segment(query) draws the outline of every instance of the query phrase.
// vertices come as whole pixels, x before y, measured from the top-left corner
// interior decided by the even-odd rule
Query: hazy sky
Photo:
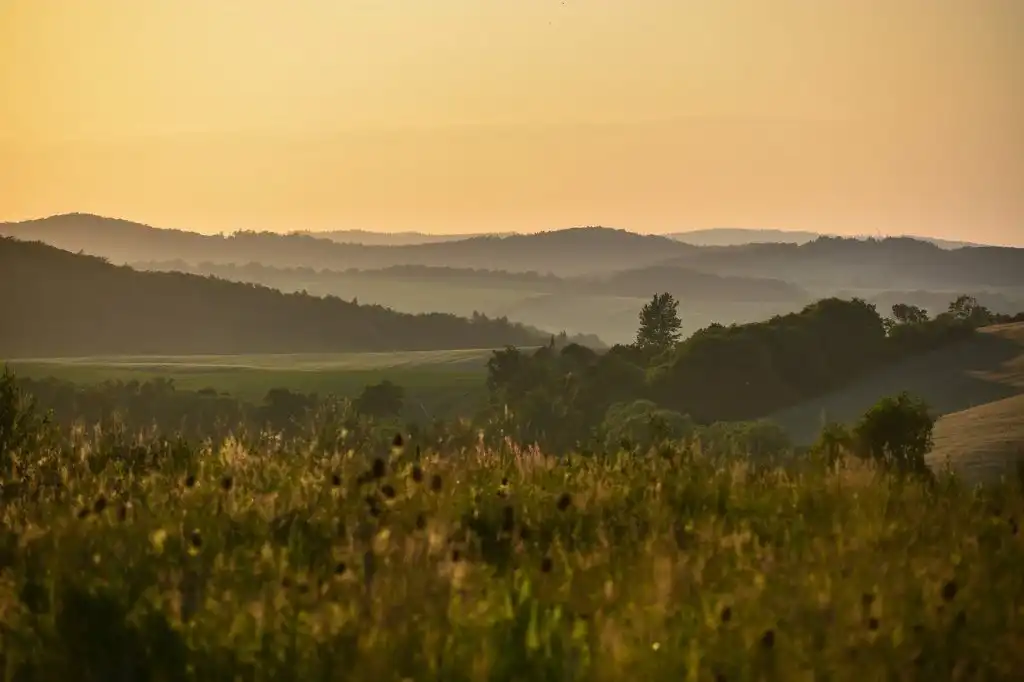
[[[440,231],[535,230],[592,223],[658,232],[724,226],[789,228],[854,233],[913,233],[1024,245],[1024,0],[255,0],[0,0],[0,221],[80,210],[199,230],[349,228]]]

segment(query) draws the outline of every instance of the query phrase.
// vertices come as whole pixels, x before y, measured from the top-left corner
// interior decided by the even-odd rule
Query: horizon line
[[[261,230],[241,228],[229,231],[202,231],[186,228],[160,226],[132,218],[105,215],[83,211],[68,211],[16,220],[0,220],[0,224],[12,224],[36,222],[58,218],[78,216],[130,223],[156,230],[186,232],[202,236],[231,236],[246,232],[287,236],[313,236],[337,233],[358,233],[385,236],[453,237],[455,241],[491,236],[498,237],[527,236],[584,229],[601,229],[621,231],[640,236],[651,236],[671,238],[689,234],[723,231],[732,231],[811,235],[816,239],[824,237],[865,241],[873,239],[908,239],[930,243],[954,244],[966,247],[1024,248],[1024,244],[986,243],[907,233],[888,233],[880,232],[849,235],[800,229],[791,229],[776,227],[718,227],[683,229],[660,232],[649,232],[598,224],[584,224],[524,231],[507,231],[446,232],[432,233],[413,230],[395,231],[383,231],[361,228],[346,228],[320,230],[298,229],[279,231],[265,229]],[[738,245],[761,243],[795,243],[791,242],[746,242]],[[700,246],[729,246],[725,245],[695,245]]]

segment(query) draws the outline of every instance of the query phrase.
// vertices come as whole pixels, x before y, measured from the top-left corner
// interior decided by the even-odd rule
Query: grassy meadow
[[[172,379],[177,388],[192,390],[210,388],[258,404],[271,388],[285,388],[296,392],[355,397],[368,385],[388,379],[406,390],[406,406],[411,415],[450,416],[478,404],[486,393],[484,385],[485,367],[491,351],[486,349],[370,353],[154,356],[125,356],[54,358],[9,361],[8,365],[20,376],[39,379],[49,377],[84,385],[113,381],[144,381],[156,378]]]
[[[41,445],[23,460],[32,474],[6,484],[0,521],[0,658],[7,680],[489,680],[1010,680],[1024,668],[1024,541],[1017,527],[1024,518],[1024,497],[1016,481],[973,491],[944,474],[931,484],[884,474],[854,460],[831,466],[811,460],[783,467],[717,457],[693,445],[645,457],[601,456],[558,461],[534,451],[393,452],[373,460],[358,448],[318,449],[299,443],[245,447],[230,443],[218,452],[116,446],[108,436],[83,432],[58,447]]]

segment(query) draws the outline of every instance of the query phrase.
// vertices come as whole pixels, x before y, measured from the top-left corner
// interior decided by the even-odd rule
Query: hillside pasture
[[[929,459],[934,466],[948,459],[955,469],[973,478],[989,478],[1008,471],[1018,457],[1024,455],[1024,323],[985,327],[972,339],[897,364],[823,397],[774,414],[769,417],[788,431],[798,444],[813,443],[825,422],[853,423],[880,398],[907,390],[924,399],[938,418],[935,433],[935,447]]]

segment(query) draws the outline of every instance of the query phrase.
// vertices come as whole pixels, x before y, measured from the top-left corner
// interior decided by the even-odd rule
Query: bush
[[[861,455],[875,460],[890,468],[902,472],[924,473],[929,471],[924,458],[933,445],[932,435],[935,419],[931,416],[925,403],[906,392],[902,392],[896,396],[884,398],[867,412],[860,420],[853,431],[856,445]]]

